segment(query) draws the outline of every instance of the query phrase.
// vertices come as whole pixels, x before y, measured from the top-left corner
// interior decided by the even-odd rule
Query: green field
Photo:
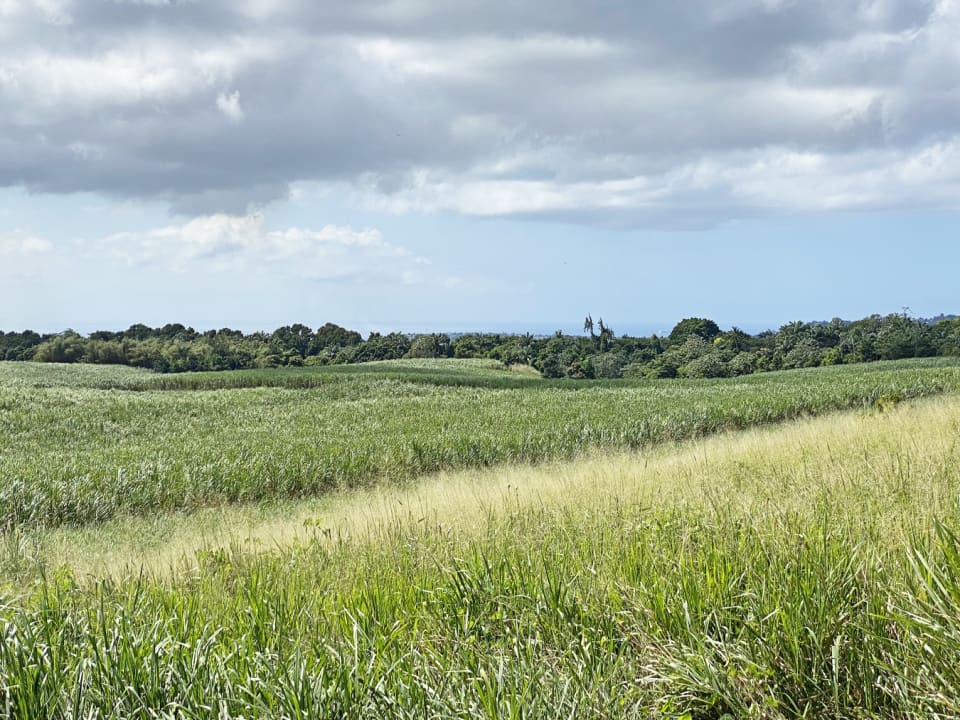
[[[960,709],[960,366],[940,359],[774,373],[733,380],[556,382],[506,371],[491,363],[388,363],[349,367],[162,376],[123,368],[0,364],[0,717],[534,718],[955,717]]]
[[[632,449],[836,409],[869,407],[881,398],[896,400],[939,393],[960,387],[960,365],[939,360],[763,374],[739,380],[673,381],[548,382],[497,369],[482,361],[400,362],[332,369],[259,371],[164,377],[122,368],[0,363],[0,526],[98,523],[119,515],[187,510],[228,503],[300,498],[378,482],[398,482],[439,470],[571,458],[589,448]],[[258,387],[206,389],[248,382]],[[165,389],[174,381],[192,389]]]

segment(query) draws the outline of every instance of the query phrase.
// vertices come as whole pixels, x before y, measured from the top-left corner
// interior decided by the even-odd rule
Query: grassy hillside
[[[389,486],[328,496],[325,505],[297,504],[259,516],[264,525],[204,547],[180,544],[185,556],[175,572],[152,566],[99,581],[56,566],[55,553],[47,554],[47,582],[0,607],[0,711],[8,717],[140,717],[637,718],[956,717],[960,692],[960,520],[960,398],[947,397],[723,435],[639,454],[591,455],[569,463],[442,475],[405,487]],[[96,533],[63,528],[37,534],[38,557],[58,544],[79,540],[93,551]],[[155,521],[147,519],[108,522],[99,542],[110,546]],[[191,517],[170,517],[166,528],[187,538]],[[271,545],[269,528],[287,529],[286,541]]]
[[[495,360],[471,359],[411,359],[368,362],[359,364],[307,367],[292,367],[164,374],[125,366],[15,362],[0,362],[0,384],[33,387],[66,387],[108,390],[150,391],[171,390],[212,390],[269,387],[293,389],[307,389],[339,384],[383,380],[436,385],[505,388],[525,387],[540,381],[539,373],[527,366],[510,368]],[[561,385],[573,387],[578,383],[564,380]],[[926,362],[945,362],[940,359]]]
[[[86,524],[124,515],[190,510],[230,503],[306,498],[345,488],[407,480],[441,470],[571,458],[589,449],[631,449],[837,409],[868,407],[960,388],[960,366],[935,360],[766,374],[737,380],[560,383],[519,376],[478,363],[397,363],[334,369],[261,372],[252,388],[210,389],[247,375],[211,373],[196,378],[196,390],[159,389],[168,378],[192,380],[189,376],[157,376],[128,369],[0,364],[0,526]],[[290,378],[322,379],[312,388],[289,387]]]
[[[500,389],[513,389],[534,387],[572,390],[602,387],[657,387],[665,384],[697,387],[714,382],[748,384],[769,382],[770,373],[741,376],[730,380],[676,379],[668,381],[651,379],[581,380],[541,378],[535,369],[525,366],[506,366],[495,360],[473,359],[412,359],[368,362],[351,365],[341,365],[165,374],[125,366],[18,362],[0,362],[0,386],[41,388],[64,387],[109,390],[147,391],[206,390],[264,388],[310,389],[336,384],[363,387],[366,383],[388,380],[415,384]],[[925,371],[960,367],[960,357],[940,357],[914,360],[886,361],[788,371],[787,377],[827,375],[853,377],[895,371]]]

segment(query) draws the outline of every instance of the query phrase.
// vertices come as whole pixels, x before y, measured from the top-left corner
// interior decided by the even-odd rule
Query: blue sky
[[[955,276],[960,261],[960,75],[960,1],[877,0],[856,3],[720,0],[674,5],[553,3],[549,13],[499,0],[457,3],[371,0],[335,6],[289,0],[188,3],[79,0],[0,0],[0,329],[81,330],[179,322],[203,328],[271,329],[283,324],[336,322],[359,330],[579,332],[588,311],[622,333],[655,333],[692,314],[755,331],[798,319],[854,318],[909,309],[918,316],[960,312]]]

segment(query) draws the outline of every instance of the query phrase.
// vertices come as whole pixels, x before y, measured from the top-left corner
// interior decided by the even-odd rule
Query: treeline
[[[168,372],[361,363],[376,360],[447,357],[496,359],[506,364],[529,364],[549,378],[686,377],[727,377],[765,371],[920,357],[960,355],[960,318],[916,319],[905,314],[875,315],[858,321],[794,322],[753,336],[735,327],[724,332],[710,319],[688,318],[677,324],[667,337],[618,337],[612,328],[587,316],[582,337],[558,333],[549,337],[472,332],[452,338],[445,334],[371,333],[365,340],[359,333],[329,322],[316,330],[301,324],[281,327],[271,333],[259,332],[247,334],[229,328],[200,332],[177,323],[154,328],[139,324],[118,332],[100,331],[84,336],[73,331],[42,335],[32,331],[0,333],[0,359],[71,363],[121,364]]]

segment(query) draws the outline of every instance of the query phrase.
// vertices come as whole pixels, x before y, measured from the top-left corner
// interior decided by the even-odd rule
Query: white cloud
[[[575,181],[501,178],[483,179],[467,175],[451,176],[424,170],[412,174],[401,190],[384,197],[373,184],[353,195],[356,202],[373,210],[399,214],[450,211],[472,216],[525,215],[559,216],[594,221],[609,212],[612,223],[685,227],[684,221],[670,221],[670,216],[682,219],[689,205],[719,203],[719,217],[751,213],[859,210],[880,207],[947,209],[960,207],[960,134],[950,139],[921,146],[908,153],[893,149],[874,152],[835,153],[819,151],[799,151],[785,146],[710,154],[701,159],[670,167],[661,173]],[[567,157],[564,162],[575,162],[575,157]]]
[[[145,106],[154,113],[165,107],[227,82],[252,63],[269,59],[273,51],[268,43],[257,40],[232,40],[208,45],[204,50],[195,50],[187,42],[146,37],[132,41],[119,42],[97,53],[71,53],[41,48],[5,55],[0,51],[0,101],[5,101],[15,118],[26,124],[42,123],[65,112],[87,112],[95,114]],[[217,97],[217,106],[230,117],[242,116],[238,92]]]
[[[47,239],[25,230],[13,230],[5,232],[0,231],[0,278],[24,279],[33,278],[41,275],[50,268],[51,263],[58,260],[55,253],[53,244]]]
[[[0,255],[8,258],[14,258],[44,255],[53,251],[53,245],[46,239],[22,230],[16,230],[7,232],[0,232]]]
[[[263,214],[239,216],[216,214],[196,218],[185,223],[139,232],[124,232],[102,238],[91,244],[91,251],[131,265],[144,266],[161,266],[180,272],[259,272],[267,270],[317,280],[361,278],[408,282],[427,279],[422,267],[430,261],[414,255],[404,248],[388,243],[377,229],[355,230],[346,226],[327,225],[317,230],[304,228],[268,229]]]
[[[390,75],[403,76],[475,77],[480,76],[492,77],[509,69],[537,63],[585,63],[602,60],[606,61],[623,54],[623,50],[604,38],[544,34],[511,38],[479,35],[465,38],[450,39],[411,40],[386,37],[359,40],[354,47],[359,59]]]
[[[603,13],[582,3],[560,2],[549,13],[506,0],[466,0],[447,7],[420,0],[380,0],[339,4],[260,0],[192,2],[116,0],[111,4],[43,0],[40,4],[0,0],[0,183],[43,192],[89,191],[168,203],[179,214],[241,213],[289,196],[302,183],[324,186],[391,212],[453,211],[473,215],[575,216],[588,222],[687,223],[689,216],[709,214],[718,221],[758,213],[845,208],[935,207],[960,208],[953,172],[935,157],[953,158],[960,122],[960,0],[865,0],[851,4],[819,0],[698,0],[682,3],[615,3]],[[224,117],[236,126],[224,133]]]

